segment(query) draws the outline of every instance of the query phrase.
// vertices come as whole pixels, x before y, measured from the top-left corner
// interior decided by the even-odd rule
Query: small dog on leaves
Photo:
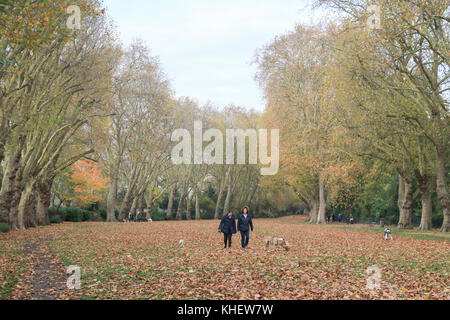
[[[384,239],[386,240],[391,239],[389,240],[393,240],[391,233],[391,230],[389,228],[385,228],[384,231]]]
[[[277,249],[282,248],[288,251],[290,250],[290,246],[288,242],[284,239],[279,237],[275,237],[268,236],[264,237],[264,246],[265,250],[268,250],[271,245]]]

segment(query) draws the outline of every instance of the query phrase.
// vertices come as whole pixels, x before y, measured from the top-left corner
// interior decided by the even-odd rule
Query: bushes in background
[[[104,216],[100,209],[100,212],[92,211],[87,210],[76,207],[62,207],[58,209],[52,206],[49,210],[49,218],[51,223],[60,223],[64,221],[73,222],[96,221],[104,221],[106,218],[106,210]]]
[[[159,211],[155,206],[153,209],[152,216],[152,220],[155,221],[161,221],[166,220],[166,212],[162,211]]]
[[[9,225],[4,223],[0,223],[0,233],[2,233],[9,232],[10,230],[10,229]]]
[[[97,210],[92,210],[97,213],[98,213],[99,217],[100,217],[101,221],[106,221],[107,215],[107,210],[106,208],[102,208]],[[115,211],[115,216],[118,220],[119,212],[116,208]]]

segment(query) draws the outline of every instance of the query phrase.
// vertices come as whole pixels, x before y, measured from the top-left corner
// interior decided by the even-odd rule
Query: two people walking
[[[232,235],[237,233],[237,230],[239,230],[241,234],[241,242],[242,248],[246,248],[249,244],[250,232],[250,228],[253,232],[253,226],[252,219],[249,213],[249,209],[246,205],[242,210],[241,214],[237,217],[237,228],[236,225],[236,218],[231,209],[221,220],[219,227],[219,232],[222,232],[224,235],[224,240],[225,248],[231,248],[232,240]]]

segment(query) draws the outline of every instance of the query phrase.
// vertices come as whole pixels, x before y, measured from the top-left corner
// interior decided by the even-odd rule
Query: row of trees
[[[232,206],[238,207],[256,201],[259,190],[259,169],[253,166],[209,165],[173,165],[170,158],[172,146],[171,133],[177,128],[187,128],[192,132],[194,120],[201,119],[205,126],[218,128],[224,132],[229,127],[257,127],[258,115],[233,106],[221,112],[209,106],[200,107],[196,101],[188,98],[175,99],[173,90],[156,57],[152,57],[142,41],[135,41],[129,48],[123,49],[115,39],[114,30],[99,1],[32,1],[20,0],[13,3],[1,2],[0,18],[0,155],[2,181],[0,195],[0,223],[7,223],[13,230],[49,224],[48,208],[52,205],[77,205],[86,207],[95,202],[106,202],[108,221],[122,220],[132,214],[147,212],[146,217],[151,218],[154,203],[168,194],[167,218],[181,218],[184,211],[193,205],[196,218],[200,218],[200,196],[213,187],[217,198],[214,215],[216,219]],[[71,16],[65,11],[69,4],[80,6],[82,14],[81,29],[72,31],[66,22]],[[179,194],[178,209],[173,208],[174,198]]]
[[[3,164],[0,198],[0,221],[7,222],[13,229],[21,229],[37,225],[48,224],[48,209],[53,182],[56,176],[85,156],[94,152],[87,142],[98,124],[110,112],[107,107],[112,77],[117,59],[117,48],[105,18],[96,10],[100,4],[92,0],[78,3],[84,12],[83,27],[78,32],[68,29],[65,22],[67,18],[65,1],[45,1],[39,2],[20,0],[9,6],[4,6],[0,14],[0,48],[2,63],[0,69],[0,160]]]
[[[122,190],[125,194],[120,198],[118,220],[126,219],[130,214],[148,219],[152,218],[153,207],[163,196],[168,196],[166,219],[181,219],[186,210],[188,219],[201,217],[200,198],[212,188],[215,194],[214,218],[221,217],[229,208],[236,208],[256,201],[259,187],[259,168],[255,165],[238,166],[223,164],[188,164],[174,165],[171,158],[171,153],[174,143],[170,136],[175,129],[184,128],[194,137],[194,121],[201,120],[204,128],[216,128],[225,135],[226,128],[257,127],[258,115],[233,106],[228,107],[219,111],[207,105],[200,107],[196,101],[186,97],[174,99],[162,74],[154,75],[146,69],[142,76],[149,77],[148,84],[140,79],[139,69],[158,65],[156,61],[152,62],[145,46],[138,43],[131,46],[131,57],[146,57],[144,61],[136,63],[131,60],[126,61],[115,81],[120,87],[115,90],[114,107],[115,115],[110,117],[111,121],[104,148],[99,148],[98,157],[105,165],[111,184],[107,199],[107,221],[116,221],[115,211],[118,195]],[[178,198],[178,207],[174,208],[174,199]],[[191,208],[195,212],[192,217]],[[160,70],[158,66],[153,70]]]
[[[115,39],[114,31],[98,0],[70,1],[82,9],[81,30],[67,28],[67,1],[34,1],[20,0],[5,6],[0,2],[0,154],[2,183],[0,193],[0,221],[17,230],[49,223],[48,209],[52,204],[88,206],[95,202],[106,208],[106,220],[110,222],[126,219],[130,214],[149,219],[158,207],[165,206],[165,219],[201,219],[203,211],[209,211],[211,217],[218,218],[228,210],[250,205],[253,213],[269,215],[308,208],[311,223],[325,223],[330,212],[362,213],[369,216],[380,215],[380,203],[397,201],[398,225],[403,228],[411,228],[414,206],[421,197],[421,229],[428,230],[432,227],[432,217],[442,212],[442,231],[449,231],[448,158],[449,129],[448,84],[448,1],[376,1],[382,18],[380,29],[367,28],[368,10],[373,1],[318,1],[319,5],[329,6],[344,13],[338,21],[321,25],[299,25],[291,32],[277,37],[268,45],[257,51],[255,62],[258,67],[256,78],[264,91],[267,104],[265,113],[258,113],[235,106],[229,106],[219,110],[209,105],[200,106],[195,100],[187,97],[176,98],[169,81],[158,60],[140,40],[124,49]],[[216,128],[224,134],[227,128],[280,128],[280,174],[261,177],[259,165],[202,164],[174,165],[170,159],[174,143],[171,136],[175,129],[184,128],[194,136],[194,122],[201,119],[204,128]]]
[[[293,32],[279,37],[258,52],[256,60],[259,68],[257,79],[264,90],[268,104],[266,117],[269,123],[282,128],[282,152],[283,178],[309,207],[311,212],[311,222],[325,223],[326,206],[351,206],[358,202],[358,198],[370,184],[369,179],[376,179],[383,174],[380,169],[395,173],[399,180],[398,186],[399,228],[411,228],[414,197],[413,182],[417,184],[422,203],[420,230],[429,230],[432,226],[432,196],[436,192],[443,215],[441,231],[450,231],[450,206],[448,190],[449,118],[449,1],[345,1],[335,0],[318,2],[336,9],[344,16],[334,23],[312,26],[297,26]],[[368,8],[375,4],[379,10],[381,22],[380,29],[368,28],[368,18],[372,16]]]

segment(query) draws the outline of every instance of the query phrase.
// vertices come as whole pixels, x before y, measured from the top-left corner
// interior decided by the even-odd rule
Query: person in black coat
[[[224,241],[225,247],[223,248],[227,248],[227,244],[228,242],[228,247],[231,248],[232,240],[232,235],[236,233],[236,218],[231,210],[230,210],[227,215],[224,216],[221,220],[219,227],[219,232],[222,232],[224,235]]]
[[[249,242],[250,228],[252,232],[253,231],[253,227],[252,218],[249,213],[249,209],[246,205],[242,210],[242,213],[239,215],[238,220],[238,230],[240,231],[241,235],[241,240],[242,248],[246,248]]]

